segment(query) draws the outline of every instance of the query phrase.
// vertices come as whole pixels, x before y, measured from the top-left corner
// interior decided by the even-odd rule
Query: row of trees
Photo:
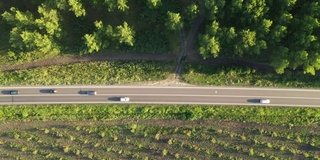
[[[316,71],[320,69],[320,42],[319,38],[320,28],[320,3],[316,1],[290,0],[283,1],[265,0],[234,0],[230,1],[220,0],[214,0],[212,1],[206,1],[205,5],[206,19],[206,27],[199,37],[200,48],[198,49],[204,58],[213,57],[232,57],[241,58],[249,60],[254,60],[257,56],[261,59],[266,59],[268,63],[274,66],[278,73],[284,73],[285,68],[296,69],[303,67],[304,72],[315,75]]]
[[[95,0],[90,1],[78,0],[62,0],[52,1],[48,0],[41,2],[37,0],[25,1],[13,0],[8,3],[0,3],[0,10],[2,14],[1,27],[4,35],[1,40],[2,46],[6,46],[10,57],[14,59],[33,59],[37,57],[52,56],[65,52],[90,53],[105,50],[130,50],[144,52],[155,50],[154,52],[164,52],[172,50],[167,43],[177,43],[178,38],[172,38],[176,31],[183,29],[189,29],[192,21],[200,14],[204,15],[204,27],[200,28],[199,43],[199,51],[204,58],[215,57],[231,57],[244,59],[252,61],[261,60],[274,66],[278,73],[284,73],[285,69],[296,69],[303,68],[304,72],[315,75],[320,68],[320,45],[319,41],[320,25],[319,19],[320,15],[320,2],[316,1],[292,0],[279,1],[271,0],[208,0],[200,1],[144,0],[107,0],[103,1]]]
[[[162,48],[155,45],[164,45],[169,41],[166,34],[177,33],[176,30],[182,29],[183,25],[180,13],[183,3],[174,2],[172,7],[172,2],[167,2],[159,0],[148,0],[142,1],[136,0],[129,3],[127,0],[107,0],[103,1],[95,0],[90,1],[78,0],[60,0],[54,1],[48,0],[40,2],[36,0],[26,1],[13,0],[8,3],[0,3],[1,23],[3,34],[8,36],[3,36],[0,42],[4,46],[8,46],[4,49],[8,52],[9,57],[14,60],[31,60],[60,54],[73,52],[80,53],[91,53],[106,50],[112,50],[131,49],[138,45],[141,48],[150,44],[154,45],[147,48]],[[161,42],[163,43],[152,42],[152,40]],[[155,51],[153,52],[163,52],[163,50]],[[151,41],[145,41],[142,39],[148,39]],[[144,33],[155,33],[147,35]],[[171,49],[167,48],[168,52]]]

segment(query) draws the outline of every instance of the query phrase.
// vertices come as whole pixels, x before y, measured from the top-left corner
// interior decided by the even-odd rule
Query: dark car
[[[15,95],[19,94],[19,91],[17,90],[12,90],[8,92],[10,93],[8,94]]]
[[[57,90],[55,89],[51,89],[47,91],[50,93],[57,93]]]

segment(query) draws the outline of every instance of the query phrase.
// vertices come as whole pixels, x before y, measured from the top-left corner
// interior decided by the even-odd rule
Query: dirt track
[[[56,65],[60,65],[67,64],[84,62],[97,61],[119,60],[157,60],[161,61],[168,60],[176,60],[177,56],[176,55],[168,54],[116,54],[100,53],[102,54],[88,55],[84,56],[74,55],[56,57],[37,61],[24,63],[23,64],[13,65],[0,66],[0,71],[9,71],[16,70],[27,69],[45,66]]]

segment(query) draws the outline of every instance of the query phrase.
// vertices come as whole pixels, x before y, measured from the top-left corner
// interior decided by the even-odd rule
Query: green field
[[[319,128],[320,120],[320,115],[318,110],[310,108],[261,107],[211,106],[188,105],[180,106],[154,105],[41,105],[34,106],[29,105],[21,106],[3,106],[0,110],[2,122],[0,132],[0,159],[7,159],[202,159],[313,159],[320,159],[320,132]]]

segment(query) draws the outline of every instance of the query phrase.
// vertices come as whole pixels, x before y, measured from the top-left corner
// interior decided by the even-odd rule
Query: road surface
[[[50,86],[44,86],[42,87],[0,87],[1,92],[0,97],[0,104],[64,104],[71,103],[75,104],[86,103],[128,103],[151,104],[204,104],[227,105],[256,105],[279,106],[290,106],[313,107],[320,107],[320,90],[306,89],[281,89],[259,88],[247,88],[225,87],[172,87],[150,86]],[[269,104],[260,104],[258,99],[270,99],[271,103]],[[17,90],[21,92],[17,95],[11,95],[7,93],[11,90]],[[120,97],[130,97],[130,102],[120,102]],[[56,89],[59,93],[53,94],[47,93],[47,89]],[[96,91],[98,95],[87,95],[85,91]]]

